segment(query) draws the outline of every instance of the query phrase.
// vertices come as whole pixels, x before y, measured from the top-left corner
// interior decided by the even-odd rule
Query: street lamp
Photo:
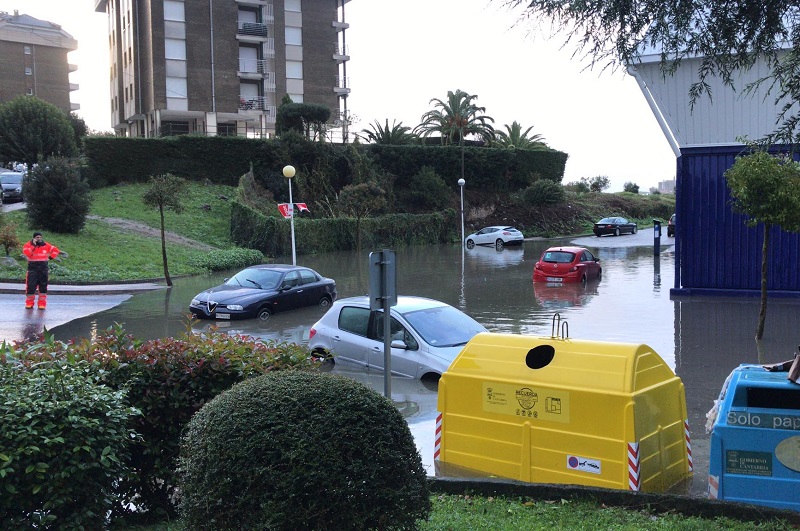
[[[296,172],[295,168],[291,165],[287,165],[282,170],[284,177],[288,178],[289,186],[289,198],[288,211],[290,220],[291,232],[292,258],[292,265],[296,265],[295,235],[294,230],[294,208],[292,196],[292,188],[291,179],[295,176]]]
[[[460,187],[460,192],[461,214],[461,227],[462,247],[464,244],[464,200],[463,193],[465,182],[463,178],[458,179],[458,184]]]

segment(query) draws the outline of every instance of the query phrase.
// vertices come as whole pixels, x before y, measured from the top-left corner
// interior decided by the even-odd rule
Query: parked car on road
[[[398,296],[397,304],[390,309],[391,357],[391,374],[423,379],[438,379],[470,339],[478,333],[487,332],[485,328],[463,312],[445,303],[431,299],[409,296]],[[362,366],[384,370],[384,337],[383,310],[371,312],[369,297],[353,297],[337,300],[321,319],[311,328],[308,346],[310,350],[318,356],[337,362],[346,361]]]
[[[23,184],[23,178],[24,174],[20,172],[2,172],[0,175],[0,184],[2,187],[2,203],[13,201],[24,201]]]
[[[667,230],[667,236],[670,237],[674,237],[675,235],[675,229],[676,215],[674,212],[670,217],[668,221]]]
[[[468,249],[472,249],[477,245],[493,245],[499,248],[511,245],[521,245],[524,241],[524,235],[513,226],[500,226],[488,226],[475,233],[471,234],[466,237],[466,245]]]
[[[305,267],[281,264],[269,264],[252,266],[244,269],[218,286],[203,291],[192,299],[189,309],[195,318],[224,320],[256,318],[267,322],[274,313],[315,305],[327,309],[335,300],[337,294],[335,280],[322,276],[314,270]]]
[[[603,218],[594,224],[593,231],[597,237],[610,234],[616,236],[627,233],[636,234],[637,230],[637,224],[629,221],[625,218],[619,217],[606,217],[608,218]]]
[[[545,282],[555,284],[560,284],[572,282],[580,282],[584,284],[589,280],[602,277],[602,268],[599,260],[587,249],[580,247],[571,247],[553,247],[546,249],[534,266],[533,275],[533,282]]]

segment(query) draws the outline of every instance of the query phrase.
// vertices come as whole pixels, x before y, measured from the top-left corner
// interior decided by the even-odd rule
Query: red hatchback
[[[533,274],[533,282],[561,283],[580,282],[585,284],[587,280],[601,277],[602,271],[599,261],[590,251],[581,247],[551,247],[544,251],[539,261],[535,264]]]

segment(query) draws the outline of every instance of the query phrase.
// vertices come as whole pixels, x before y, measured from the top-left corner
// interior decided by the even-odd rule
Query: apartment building
[[[77,49],[77,41],[59,25],[16,12],[12,13],[0,12],[0,93],[0,103],[7,102],[21,95],[33,95],[58,107],[67,113],[78,110],[80,106],[76,103],[71,103],[70,93],[79,89],[78,85],[69,81],[69,73],[77,70],[77,66],[68,62],[68,53]]]
[[[350,0],[95,0],[95,11],[107,13],[109,22],[110,71],[111,96],[110,109],[112,126],[120,136],[153,137],[183,134],[269,136],[274,134],[277,107],[287,93],[294,102],[327,105],[332,111],[331,128],[342,127],[346,138],[347,97],[350,91],[346,74],[347,53],[345,35],[344,6]]]

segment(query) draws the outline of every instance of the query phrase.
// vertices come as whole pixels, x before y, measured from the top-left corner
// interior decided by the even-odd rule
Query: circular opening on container
[[[528,351],[526,358],[526,365],[532,369],[540,369],[548,365],[554,359],[555,350],[553,346],[549,345],[540,345]]]

